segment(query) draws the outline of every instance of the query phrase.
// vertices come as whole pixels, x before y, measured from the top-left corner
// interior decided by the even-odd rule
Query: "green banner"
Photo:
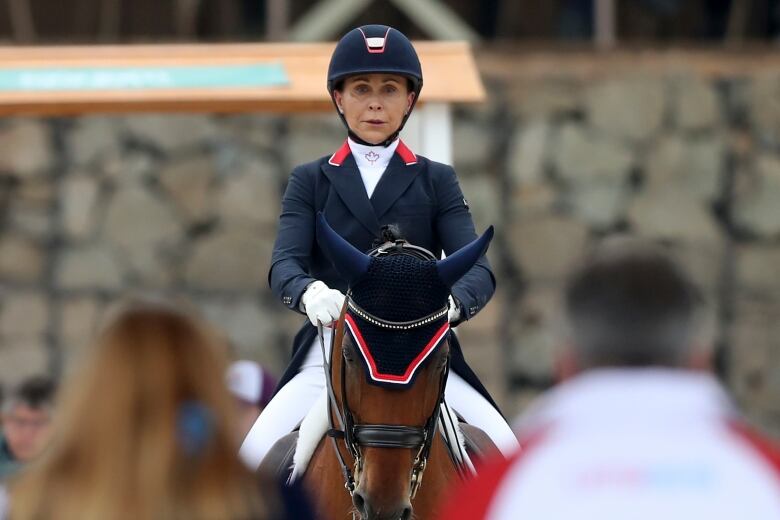
[[[173,66],[38,68],[0,69],[0,91],[42,91],[125,90],[200,88],[236,88],[286,86],[290,83],[282,63],[265,64],[234,65]]]

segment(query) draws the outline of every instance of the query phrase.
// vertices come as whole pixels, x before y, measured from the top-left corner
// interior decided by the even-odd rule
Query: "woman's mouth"
[[[385,121],[374,119],[365,121],[367,123],[373,125],[381,125],[385,124]]]

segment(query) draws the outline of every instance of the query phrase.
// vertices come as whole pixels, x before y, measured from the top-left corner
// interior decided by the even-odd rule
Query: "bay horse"
[[[349,284],[345,303],[328,347],[320,340],[322,350],[331,349],[330,362],[325,365],[328,393],[328,416],[330,428],[317,447],[302,478],[324,520],[359,518],[364,520],[433,519],[442,495],[463,473],[437,430],[449,366],[449,325],[447,314],[450,288],[485,252],[493,235],[492,227],[476,240],[443,260],[437,260],[430,252],[400,240],[383,245],[366,255],[333,231],[320,213],[317,223],[317,239],[338,272]]]

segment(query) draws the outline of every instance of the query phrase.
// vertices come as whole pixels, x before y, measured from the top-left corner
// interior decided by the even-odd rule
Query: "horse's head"
[[[352,496],[354,506],[364,519],[404,519],[411,517],[411,502],[421,479],[434,436],[449,365],[447,306],[451,286],[483,255],[492,236],[492,227],[479,239],[444,260],[436,260],[431,253],[401,241],[386,244],[367,255],[357,250],[333,231],[320,215],[318,219],[318,240],[338,271],[349,283],[347,302],[335,332],[330,379],[335,403],[331,414],[343,417],[345,437],[344,459],[352,458],[351,476],[355,482]]]

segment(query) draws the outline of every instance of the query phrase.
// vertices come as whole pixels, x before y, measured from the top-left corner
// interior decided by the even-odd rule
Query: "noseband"
[[[333,386],[331,366],[326,355],[323,337],[322,325],[318,323],[318,333],[327,375],[329,429],[327,435],[331,438],[345,481],[345,488],[353,495],[363,468],[362,448],[384,448],[417,450],[410,476],[410,498],[414,498],[420,486],[427,463],[439,416],[449,369],[449,356],[441,377],[437,399],[433,410],[423,426],[392,425],[382,424],[356,424],[347,399],[345,376],[345,361],[341,362],[341,407],[336,399]],[[348,291],[346,297],[348,308],[371,323],[381,328],[396,330],[407,330],[423,326],[447,314],[447,307],[415,320],[400,322],[389,321],[375,316],[362,309],[351,297],[351,291]],[[408,254],[423,260],[436,259],[429,251],[401,240],[389,242],[371,251],[370,256],[381,256],[397,254]],[[344,459],[338,446],[338,439],[343,440],[347,450],[354,459],[354,466],[352,471]],[[330,349],[332,355],[336,334],[332,334]],[[333,416],[339,424],[334,426]]]

